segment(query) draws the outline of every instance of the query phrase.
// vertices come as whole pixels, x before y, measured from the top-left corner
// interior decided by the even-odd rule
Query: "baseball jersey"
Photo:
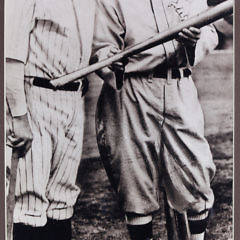
[[[7,6],[6,23],[7,28],[6,33],[6,46],[5,57],[21,61],[25,64],[24,75],[31,77],[40,77],[48,79],[54,79],[77,70],[87,65],[91,52],[91,42],[93,31],[93,18],[91,13],[85,11],[85,5],[91,10],[91,3],[83,0],[58,0],[56,5],[56,0],[8,0]],[[22,89],[20,81],[11,87],[13,98],[19,98],[15,101],[10,101],[10,108],[14,111],[16,101],[21,103],[21,108],[25,109],[23,95],[17,95],[18,89]]]
[[[185,19],[205,10],[207,7],[207,1],[191,0],[166,0],[162,1],[156,0],[131,0],[133,1],[123,0],[119,1],[115,0],[98,0],[94,41],[93,52],[97,55],[99,59],[104,59],[109,51],[114,48],[122,50],[123,49],[139,43],[155,35],[159,32],[166,30],[170,27],[177,24]],[[129,58],[129,62],[126,67],[126,73],[143,72],[148,71],[159,65],[167,65],[169,68],[174,67],[174,68],[184,66],[187,64],[186,54],[183,46],[177,40],[173,40],[137,54]],[[207,26],[202,28],[202,37],[198,42],[195,51],[195,64],[202,60],[207,53],[216,46],[218,40],[216,32],[213,26]],[[157,14],[153,14],[156,10],[162,18],[156,19]],[[157,1],[157,6],[154,5]]]
[[[79,69],[80,68],[87,65],[90,54],[88,44],[91,45],[91,41],[84,41],[83,37],[90,39],[92,32],[87,30],[89,30],[92,22],[91,15],[81,10],[84,1],[72,0],[58,0],[56,5],[56,0],[31,0],[14,1],[14,7],[20,11],[14,11],[15,15],[10,17],[11,19],[9,40],[9,45],[7,46],[6,57],[16,59],[25,63],[25,76],[36,76],[51,79],[56,78]],[[24,8],[17,6],[22,4]],[[22,44],[18,45],[20,41]]]
[[[59,77],[88,65],[91,49],[95,8],[95,2],[90,0],[9,0],[8,5],[7,24],[8,28],[6,56],[8,60],[6,65],[13,68],[7,70],[7,98],[11,112],[19,108],[19,98],[24,98],[24,102],[30,127],[33,135],[33,139],[30,150],[23,157],[19,159],[15,192],[16,200],[14,212],[14,222],[38,227],[46,224],[48,218],[59,220],[68,219],[72,217],[74,205],[79,194],[80,190],[76,183],[77,173],[81,158],[84,123],[84,98],[87,81],[80,81],[80,86],[76,90],[64,89],[54,90],[44,86],[37,86],[35,80],[44,81]]]
[[[151,214],[159,209],[160,191],[164,186],[170,206],[180,212],[187,209],[198,212],[211,208],[214,200],[213,192],[210,185],[215,172],[215,168],[209,146],[204,136],[204,119],[196,88],[190,75],[174,76],[172,69],[189,67],[193,62],[188,59],[191,52],[195,65],[210,51],[215,48],[218,42],[218,36],[213,26],[207,26],[202,29],[200,38],[195,49],[189,50],[176,40],[170,41],[130,57],[129,62],[126,66],[125,77],[121,89],[114,88],[115,75],[110,68],[105,68],[98,74],[105,80],[99,97],[96,114],[96,129],[98,145],[103,163],[110,181],[118,196],[119,204],[125,212],[135,213],[145,215]],[[99,59],[103,59],[115,52],[139,43],[165,30],[206,9],[207,5],[206,1],[201,0],[97,0],[97,12],[94,36],[93,53]],[[162,75],[154,77],[154,69],[159,66],[158,73],[162,71]]]

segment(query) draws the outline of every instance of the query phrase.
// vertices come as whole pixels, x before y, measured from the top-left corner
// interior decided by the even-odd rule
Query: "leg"
[[[188,214],[188,218],[189,226],[191,234],[191,240],[204,240],[205,231],[207,227],[209,215],[209,210],[205,210],[201,212],[195,212],[189,211]]]
[[[32,149],[24,159],[20,159],[18,175],[19,182],[16,193],[18,200],[15,209],[15,223],[24,223],[24,226],[28,225],[33,226],[37,232],[37,227],[44,226],[47,221],[47,217],[59,220],[63,220],[71,218],[73,211],[73,206],[79,193],[79,189],[75,184],[78,167],[81,158],[82,140],[82,129],[83,115],[82,98],[80,92],[74,92],[54,91],[47,89],[32,86],[30,82],[26,83],[27,101],[30,109],[29,116],[31,120],[34,135]],[[28,231],[31,235],[32,228]],[[63,176],[56,175],[57,172]],[[72,225],[67,223],[67,226]]]
[[[136,214],[132,214],[128,213],[126,215],[126,220],[127,226],[131,240],[151,240],[152,238],[152,216],[150,215],[144,216]]]
[[[46,210],[48,206],[48,200],[46,197],[46,188],[49,177],[51,159],[53,150],[52,149],[53,142],[50,133],[46,127],[49,123],[49,108],[47,100],[47,94],[46,89],[43,89],[32,86],[30,78],[25,83],[26,98],[28,106],[28,114],[29,120],[33,134],[33,139],[32,146],[28,153],[24,157],[19,160],[17,175],[16,193],[16,203],[14,211],[14,237],[17,239],[24,237],[20,234],[25,234],[24,238],[28,238],[28,232],[31,239],[35,233],[40,238],[44,236],[43,229],[42,227],[46,224],[47,220],[46,214]],[[52,129],[54,129],[53,125]]]
[[[170,207],[167,201],[165,191],[164,193],[164,202],[165,208],[166,226],[167,230],[168,240],[190,240],[190,233],[188,221],[187,217],[186,212],[185,212],[181,214],[179,213],[175,210]]]
[[[163,150],[163,162],[166,172],[164,179],[164,184],[170,206],[181,212],[189,209],[188,215],[193,221],[200,220],[201,224],[206,227],[205,222],[206,215],[200,213],[206,212],[212,207],[214,199],[213,193],[210,184],[215,172],[215,168],[209,146],[204,136],[203,114],[197,97],[197,93],[194,85],[191,79],[184,78],[179,81],[171,81],[165,88],[166,95],[165,100],[165,120],[163,128],[163,137],[164,141]],[[189,220],[190,231],[192,236],[199,233],[192,229],[196,222],[193,223]],[[196,213],[192,216],[191,212]]]
[[[45,227],[35,227],[28,225],[26,225],[22,223],[16,223],[14,224],[13,233],[13,240],[41,240],[46,239],[45,231]]]
[[[48,218],[48,220],[46,226],[45,225],[46,237],[45,236],[44,240],[51,240],[55,239],[60,240],[70,240],[72,239],[71,220],[72,219],[60,220],[56,220]]]
[[[204,213],[193,213],[189,212],[188,215],[186,212],[182,213],[180,213],[173,209],[168,205],[167,200],[165,200],[165,207],[166,225],[167,229],[168,237],[169,240],[203,240],[208,221],[208,210],[204,211],[202,212]]]
[[[151,239],[152,233],[151,220],[152,218],[151,213],[159,209],[158,198],[159,200],[161,166],[158,165],[159,160],[160,142],[160,131],[162,120],[161,113],[163,109],[162,98],[162,94],[159,98],[159,93],[163,93],[163,88],[161,83],[157,81],[157,86],[153,86],[151,82],[146,79],[137,79],[135,80],[126,80],[121,92],[116,92],[110,87],[104,84],[98,103],[96,118],[97,139],[102,160],[112,185],[117,193],[120,205],[126,214],[128,228],[132,239],[139,239],[139,234],[145,239]],[[145,236],[143,232],[148,233]]]
[[[81,158],[83,137],[84,110],[83,109],[83,99],[80,92],[59,92],[57,96],[55,96],[55,101],[65,101],[65,103],[58,102],[62,107],[62,111],[58,125],[59,129],[56,138],[56,144],[51,167],[49,180],[47,185],[46,194],[49,201],[49,205],[47,211],[47,217],[56,220],[63,220],[70,219],[73,214],[73,207],[76,201],[80,191],[79,187],[76,184],[77,173]]]
[[[71,220],[73,213],[73,207],[76,201],[80,191],[79,187],[76,184],[77,173],[81,158],[83,137],[84,112],[83,109],[83,100],[81,92],[58,92],[54,97],[55,101],[61,109],[57,111],[60,115],[57,122],[58,130],[55,136],[51,136],[56,138],[56,143],[50,171],[50,177],[46,189],[46,196],[49,201],[49,205],[47,209],[47,215],[48,219],[46,227],[47,236],[46,240],[58,239],[59,240],[71,240],[72,235],[71,226]]]
[[[141,97],[146,95],[142,93],[137,96],[137,92],[133,93],[132,89],[141,91],[143,86],[129,86],[130,82],[125,81],[124,86],[121,92],[115,92],[111,87],[104,85],[99,99],[96,117],[97,140],[102,160],[110,181],[118,196],[119,202],[124,211],[138,214],[147,215],[159,209],[158,201],[160,185],[158,168],[159,142],[160,135],[158,127],[159,123],[155,116],[151,113],[151,109]],[[142,101],[137,104],[136,101]]]

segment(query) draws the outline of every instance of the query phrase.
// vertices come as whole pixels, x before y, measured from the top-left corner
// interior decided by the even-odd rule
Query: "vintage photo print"
[[[233,191],[234,169],[237,153],[234,147],[237,125],[237,108],[234,104],[234,90],[237,98],[237,85],[234,79],[234,45],[234,9],[236,3],[231,0],[49,0],[5,0],[4,5],[4,117],[4,167],[5,217],[5,239],[12,240],[54,239],[67,240],[121,240],[200,240],[209,239],[228,240],[236,238],[234,226],[233,198],[238,193]]]

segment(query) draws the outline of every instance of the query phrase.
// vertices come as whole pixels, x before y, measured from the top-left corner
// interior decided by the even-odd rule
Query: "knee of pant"
[[[189,227],[191,234],[200,234],[204,232],[205,232],[206,229],[208,224],[209,216],[209,211],[207,210],[205,210],[199,213],[192,213],[194,212],[188,213],[188,219]]]
[[[126,213],[125,215],[126,223],[130,225],[139,225],[146,224],[152,221],[152,215],[143,215],[132,213]]]

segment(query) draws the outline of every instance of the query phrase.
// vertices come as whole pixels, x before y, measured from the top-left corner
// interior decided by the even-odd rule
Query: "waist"
[[[153,69],[153,71],[140,72],[136,72],[126,73],[125,76],[126,77],[143,76],[147,78],[151,77],[156,78],[162,78],[166,79],[168,78],[168,74],[170,74],[169,77],[173,79],[179,79],[183,77],[189,77],[191,74],[191,70],[187,68],[183,69],[182,68],[178,69],[172,69],[162,68],[156,67],[158,68]]]
[[[191,70],[187,68],[183,69],[169,69],[171,70],[159,68],[155,68],[153,72],[153,78],[166,78],[166,79],[168,78],[168,74],[170,74],[169,77],[173,79],[176,79],[184,77],[189,77],[191,74]]]
[[[33,85],[38,87],[50,89],[54,90],[69,91],[78,91],[80,87],[80,83],[78,82],[71,82],[66,84],[62,86],[56,87],[51,84],[49,79],[42,78],[38,77],[34,77],[33,81]],[[83,83],[88,80],[85,79],[81,81],[83,82]]]

